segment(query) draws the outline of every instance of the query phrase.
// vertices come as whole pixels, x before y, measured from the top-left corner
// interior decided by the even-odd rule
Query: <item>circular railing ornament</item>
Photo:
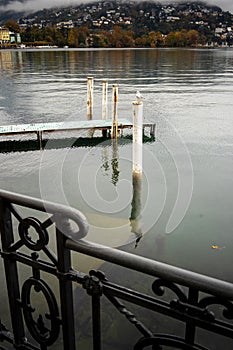
[[[30,333],[35,340],[41,345],[50,346],[57,340],[60,330],[60,325],[59,312],[56,300],[54,295],[47,283],[42,280],[38,280],[33,278],[29,278],[23,285],[22,290],[22,305],[25,322]],[[50,320],[50,330],[45,323],[42,314],[40,314],[36,321],[33,316],[33,314],[36,310],[32,307],[31,302],[31,295],[33,286],[37,293],[41,292],[45,298],[49,309],[49,314],[44,315],[45,319]]]
[[[45,247],[48,244],[49,240],[48,232],[42,227],[41,223],[38,219],[31,217],[30,217],[23,219],[19,224],[18,231],[21,239],[24,244],[30,249],[35,251],[39,251]],[[30,227],[34,229],[38,236],[38,240],[36,241],[33,240],[29,232]]]

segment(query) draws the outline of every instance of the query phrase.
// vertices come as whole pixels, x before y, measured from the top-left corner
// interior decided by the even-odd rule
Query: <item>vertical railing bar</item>
[[[22,312],[20,304],[20,291],[18,274],[17,263],[9,257],[4,259],[5,276],[6,280],[8,293],[8,297],[10,310],[12,327],[14,336],[14,342],[17,347],[20,347],[25,341],[25,334],[23,320]],[[2,246],[3,251],[7,252],[10,247],[14,242],[14,239],[11,213],[4,200],[0,199],[0,227]]]
[[[101,350],[101,326],[100,307],[100,295],[96,294],[95,293],[92,297],[92,321],[93,339],[93,350]]]
[[[7,206],[12,214],[14,215],[16,219],[20,222],[22,219],[22,218],[18,212],[17,211],[15,207],[10,203],[10,204],[7,205]]]
[[[75,341],[74,317],[73,294],[72,285],[72,281],[67,279],[65,274],[68,274],[71,268],[71,254],[69,250],[65,248],[65,244],[66,238],[60,230],[63,225],[61,215],[56,215],[56,230],[57,242],[58,270],[60,274],[59,283],[60,294],[61,314],[62,319],[63,339],[63,350],[76,350]]]
[[[185,336],[185,340],[187,344],[194,345],[195,339],[196,328],[192,321],[187,321],[186,323]],[[193,305],[197,304],[198,300],[198,290],[190,288],[189,287],[188,298],[188,304],[189,302],[192,306]]]

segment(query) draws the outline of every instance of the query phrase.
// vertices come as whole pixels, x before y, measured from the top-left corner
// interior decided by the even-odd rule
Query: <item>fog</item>
[[[9,5],[3,6],[5,5],[0,6],[0,11],[8,11],[8,10],[20,12],[22,11],[31,12],[47,8],[59,7],[73,5],[77,5],[81,3],[90,3],[90,0],[36,0],[27,0],[22,2],[18,1],[12,1],[7,4]],[[216,5],[223,9],[225,11],[229,11],[233,14],[233,1],[231,0],[212,0],[207,2],[207,3],[212,5]],[[175,0],[171,1],[165,0],[160,0],[159,3],[163,3],[182,2],[179,0]]]

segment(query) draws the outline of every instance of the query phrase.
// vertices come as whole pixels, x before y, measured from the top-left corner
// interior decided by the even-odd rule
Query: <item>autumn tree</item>
[[[152,31],[150,33],[149,31],[148,38],[148,42],[150,47],[154,48],[163,46],[163,38],[161,33],[160,32],[156,32]]]
[[[76,34],[74,29],[70,29],[68,33],[67,44],[70,47],[78,47],[78,38]]]
[[[5,23],[5,27],[7,27],[10,31],[18,33],[20,32],[20,27],[18,23],[13,20],[7,20]]]
[[[175,47],[176,45],[176,33],[174,32],[170,32],[165,38],[165,46],[171,47]]]
[[[187,37],[188,45],[193,47],[197,46],[198,41],[199,37],[199,33],[195,30],[189,30],[187,33]]]
[[[105,33],[102,33],[98,34],[93,34],[91,37],[92,41],[91,42],[91,46],[97,48],[107,47],[107,40],[105,35],[103,34]]]
[[[144,35],[138,36],[135,40],[135,46],[138,47],[146,47],[150,46],[148,44],[148,37],[145,33]]]
[[[135,46],[134,37],[133,39],[134,32],[130,30],[125,30],[119,26],[115,26],[111,32],[106,33],[107,40],[110,47],[120,48],[125,47],[133,47]]]

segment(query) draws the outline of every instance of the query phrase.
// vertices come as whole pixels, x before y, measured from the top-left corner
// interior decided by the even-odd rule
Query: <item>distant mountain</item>
[[[16,21],[23,16],[29,14],[28,11],[19,11],[5,10],[4,12],[4,7],[8,5],[12,4],[12,0],[1,0],[0,5],[0,25],[4,24],[5,21],[11,19]],[[17,3],[22,3],[22,4],[27,1],[25,0],[17,0]]]
[[[33,13],[29,13],[25,11],[17,12],[14,11],[0,12],[0,25],[4,24],[6,20],[11,19],[28,26],[36,25],[39,27],[58,25],[60,23],[69,22],[73,26],[85,25],[93,29],[98,29],[110,28],[115,24],[119,25],[127,23],[131,23],[127,28],[135,30],[139,27],[151,30],[160,30],[165,33],[174,30],[182,28],[191,29],[200,29],[200,26],[204,27],[203,34],[207,26],[216,26],[221,23],[227,26],[231,26],[233,16],[227,12],[222,11],[220,7],[207,5],[205,2],[179,2],[163,5],[159,2],[151,1],[131,1],[129,2],[117,0],[105,1],[107,0],[77,5],[50,9],[44,9]],[[1,0],[2,5],[12,4],[12,0]],[[23,3],[27,0],[16,0]],[[166,7],[165,11],[160,10]]]

